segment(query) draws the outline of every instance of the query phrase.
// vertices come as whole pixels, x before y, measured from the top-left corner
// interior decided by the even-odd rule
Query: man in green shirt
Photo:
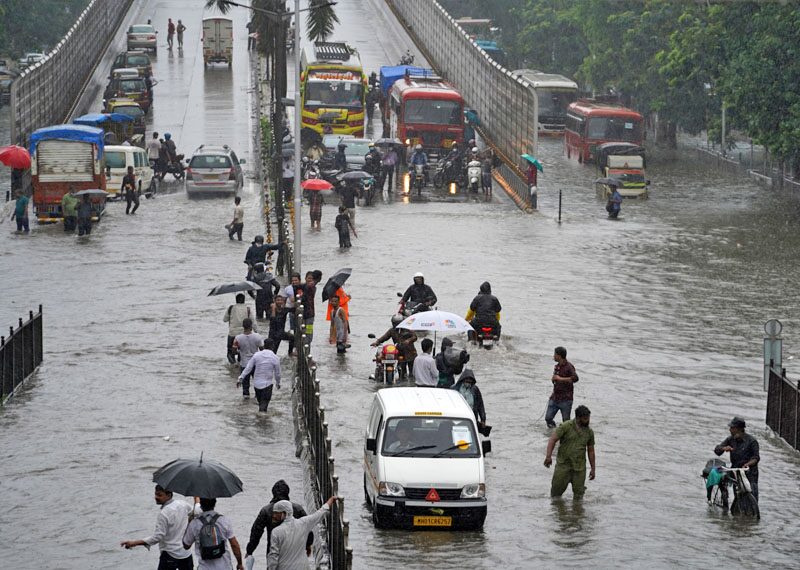
[[[590,481],[595,479],[595,470],[594,433],[589,426],[590,420],[590,411],[586,406],[580,405],[575,412],[576,418],[562,423],[551,436],[548,442],[544,466],[549,468],[552,463],[552,455],[556,442],[560,442],[557,457],[557,461],[551,484],[551,497],[560,497],[566,491],[568,484],[572,485],[574,499],[581,499],[585,491],[586,467],[586,456],[588,456],[591,469],[589,476]]]
[[[62,197],[62,209],[64,228],[64,232],[74,232],[77,224],[77,212],[78,200],[76,196],[74,187],[70,186],[69,192]]]

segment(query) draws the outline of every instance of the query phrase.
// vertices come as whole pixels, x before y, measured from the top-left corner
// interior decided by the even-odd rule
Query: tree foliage
[[[309,5],[310,9],[307,18],[307,37],[310,42],[321,41],[325,41],[333,32],[335,25],[339,23],[339,19],[332,5],[325,5],[329,0],[311,0]]]
[[[26,52],[49,50],[60,41],[88,4],[90,0],[1,0],[0,5],[0,54],[17,58]]]
[[[574,77],[589,93],[617,92],[623,100],[645,114],[657,113],[660,121],[694,133],[704,129],[719,136],[720,114],[723,102],[728,110],[729,126],[742,130],[780,159],[800,156],[800,41],[800,12],[795,2],[653,0],[497,0],[490,2],[474,0],[440,0],[457,17],[491,18],[502,28],[501,43],[516,67],[535,68]]]

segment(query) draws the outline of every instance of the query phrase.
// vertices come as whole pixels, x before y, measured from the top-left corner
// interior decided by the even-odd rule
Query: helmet
[[[415,150],[422,150],[423,148],[421,144],[417,144],[415,147]]]
[[[375,147],[375,143],[373,142],[369,142],[368,146],[369,148],[373,148]]]
[[[453,141],[451,145],[451,148],[456,149],[458,148],[458,143],[457,141]]]
[[[255,242],[258,243],[264,243],[264,237],[261,235],[256,235],[254,239]]]
[[[304,163],[308,163],[310,159],[309,158],[308,156],[303,156],[302,161]]]
[[[476,143],[474,138],[468,141],[468,145],[471,146],[475,146]]]
[[[424,276],[422,272],[416,272],[413,277],[414,278],[423,278],[424,280]]]
[[[171,138],[171,133],[166,133],[165,132],[164,137],[166,140],[170,140]]]
[[[396,327],[399,324],[404,320],[403,316],[399,314],[396,314],[391,317],[391,321],[392,327]]]
[[[477,147],[473,147],[471,150],[472,153],[478,153],[479,151],[479,149]]]

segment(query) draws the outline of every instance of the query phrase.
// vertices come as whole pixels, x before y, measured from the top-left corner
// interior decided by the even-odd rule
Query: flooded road
[[[498,190],[492,203],[393,200],[357,211],[358,238],[349,252],[337,249],[333,203],[324,207],[321,232],[310,232],[304,210],[302,270],[321,269],[326,277],[339,267],[350,266],[352,348],[343,357],[325,342],[325,325],[318,324],[314,352],[348,516],[356,568],[530,568],[549,561],[567,567],[631,568],[796,566],[799,458],[764,428],[765,396],[760,387],[762,322],[775,316],[784,322],[785,358],[798,352],[799,198],[757,187],[748,180],[712,171],[686,154],[649,159],[650,200],[624,203],[620,221],[610,222],[592,187],[594,170],[563,158],[560,139],[541,141],[540,214],[524,215]],[[0,228],[5,303],[0,306],[0,323],[11,323],[41,302],[45,304],[45,362],[34,381],[0,415],[0,469],[7,505],[0,519],[14,545],[8,567],[30,568],[32,551],[51,568],[106,567],[143,568],[154,564],[155,553],[120,551],[118,540],[149,534],[156,512],[151,503],[150,472],[173,457],[205,453],[231,466],[245,482],[246,493],[221,503],[241,541],[274,479],[285,476],[299,497],[299,469],[291,447],[291,418],[287,392],[279,392],[269,417],[257,419],[252,404],[242,404],[224,360],[222,314],[228,300],[204,297],[211,285],[241,275],[244,245],[227,241],[221,229],[231,215],[227,200],[189,201],[177,186],[127,218],[115,204],[87,243],[63,235],[60,227],[36,228],[28,238],[14,236],[7,221]],[[363,502],[361,461],[367,410],[377,386],[367,379],[373,367],[367,334],[385,332],[398,302],[393,292],[405,290],[414,272],[422,270],[444,309],[463,314],[481,282],[488,279],[503,305],[503,339],[495,351],[472,352],[472,365],[485,400],[494,449],[487,462],[488,517],[482,533],[375,531]],[[226,142],[250,160],[249,76],[243,53],[245,14],[235,11],[237,64],[203,72],[195,33],[201,16],[196,2],[182,0],[146,13],[162,28],[168,17],[183,19],[188,28],[183,59],[159,52],[154,123],[161,133],[170,128],[183,153],[204,142]],[[580,375],[575,401],[590,406],[597,443],[597,476],[581,505],[549,499],[550,471],[542,467],[547,434],[542,417],[550,387],[553,347],[563,344]],[[761,444],[761,521],[750,525],[708,510],[700,473],[734,414],[743,416]],[[343,23],[333,38],[353,38],[369,71],[396,61],[406,47],[400,37],[380,27],[373,1],[343,0],[336,6]],[[247,237],[256,233],[258,196],[253,184],[245,190]],[[563,191],[563,224],[555,223],[559,188]]]

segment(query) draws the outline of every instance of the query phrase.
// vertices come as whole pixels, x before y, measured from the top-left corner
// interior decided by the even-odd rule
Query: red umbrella
[[[320,191],[325,190],[329,190],[333,188],[331,184],[325,180],[321,179],[309,179],[302,182],[301,187],[306,190]]]
[[[12,145],[13,146],[0,147],[0,162],[11,168],[20,169],[29,169],[31,165],[31,158],[29,152],[23,147]]]

